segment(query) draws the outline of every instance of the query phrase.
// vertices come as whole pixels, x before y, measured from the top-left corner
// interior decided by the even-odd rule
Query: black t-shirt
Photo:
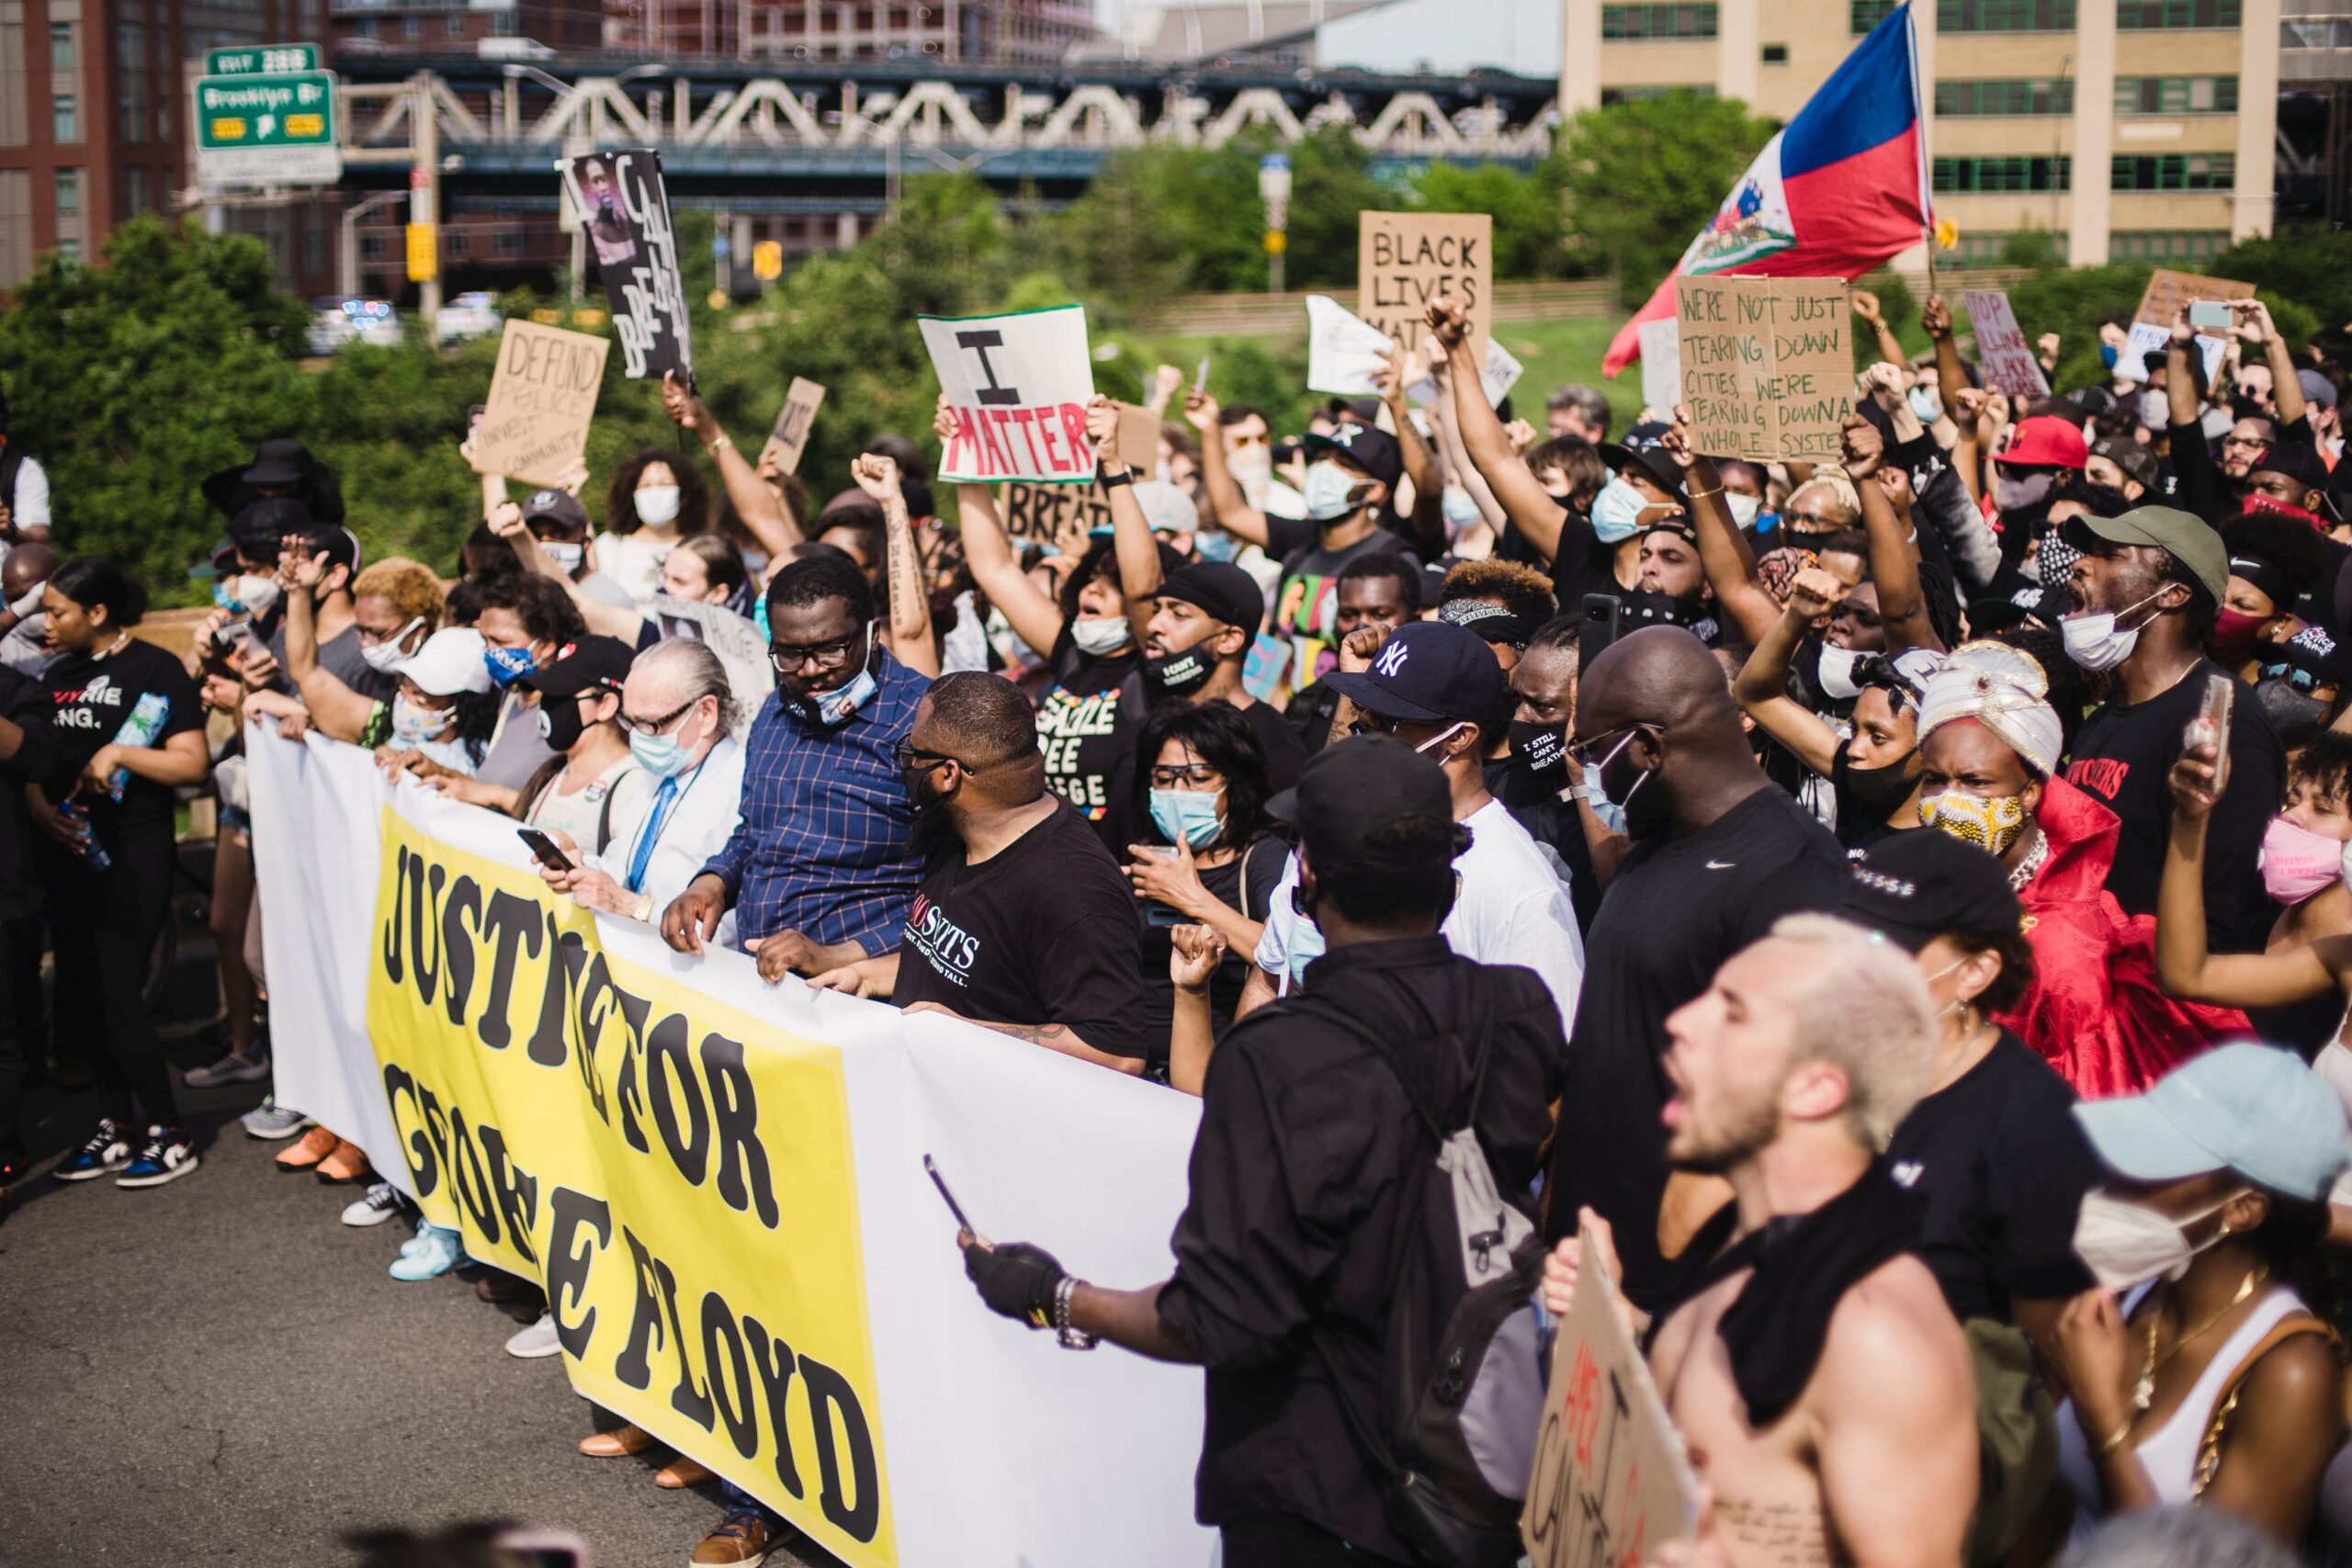
[[[1556,558],[1544,569],[1553,577],[1556,599],[1563,614],[1581,614],[1583,597],[1593,594],[1623,594],[1632,592],[1619,582],[1614,566],[1619,544],[1600,541],[1588,515],[1562,502],[1563,526]]]
[[[1283,713],[1270,704],[1260,700],[1239,710],[1257,736],[1265,762],[1270,791],[1278,793],[1295,786],[1309,751],[1301,734],[1287,722]]]
[[[1343,567],[1362,556],[1383,552],[1399,555],[1418,567],[1419,555],[1406,539],[1377,526],[1353,544],[1335,548],[1324,547],[1317,539],[1284,553],[1269,628],[1270,634],[1291,644],[1296,662],[1290,675],[1295,691],[1321,677],[1320,656],[1336,649],[1337,581]]]
[[[1780,790],[1765,785],[1688,840],[1663,834],[1636,843],[1610,884],[1590,933],[1549,1182],[1547,1224],[1552,1238],[1572,1233],[1578,1207],[1589,1205],[1614,1226],[1628,1296],[1647,1309],[1675,1296],[1680,1273],[1657,1252],[1656,1223],[1668,1173],[1659,1112],[1670,1090],[1662,1067],[1668,1015],[1705,990],[1722,962],[1759,938],[1784,914],[1839,908],[1848,880],[1844,853],[1830,832]],[[1696,1268],[1695,1247],[1679,1260]]]
[[[1066,630],[1053,655],[1054,680],[1039,694],[1036,719],[1047,784],[1091,826],[1103,846],[1121,859],[1131,838],[1133,726],[1142,716],[1122,710],[1121,684],[1140,667],[1140,654],[1133,651],[1101,659],[1078,649]]]
[[[107,658],[69,654],[49,669],[42,682],[50,696],[57,754],[46,793],[55,801],[72,791],[83,768],[100,748],[115,741],[142,697],[158,696],[168,705],[160,728],[141,745],[158,749],[168,737],[202,728],[199,693],[180,660],[160,649],[134,638]],[[119,804],[96,786],[83,789],[76,803],[88,810],[94,829],[103,835],[171,827],[177,798],[173,787],[131,774]]]
[[[2076,1096],[2039,1055],[2005,1028],[1988,1055],[1952,1084],[1920,1100],[1894,1132],[1887,1156],[1894,1180],[1921,1195],[1927,1204],[1918,1254],[1934,1272],[1956,1316],[2012,1322],[2011,1297],[2065,1297],[2088,1290],[2095,1281],[2072,1247],[2083,1194],[2102,1180],[2101,1165],[2070,1111]]]
[[[975,1021],[1024,1025],[1062,1024],[1105,1054],[1139,1058],[1147,1055],[1137,918],[1127,879],[1086,823],[1063,801],[1051,814],[987,862],[968,866],[957,843],[929,868],[901,937],[894,1003],[935,1002]]]
[[[1540,843],[1550,845],[1569,871],[1571,901],[1581,932],[1589,933],[1601,901],[1601,891],[1574,799],[1560,799],[1560,791],[1568,787],[1574,774],[1565,768],[1539,776],[1513,755],[1484,764],[1484,780],[1488,792],[1503,804],[1510,816]]]
[[[1252,921],[1265,921],[1272,897],[1284,872],[1290,847],[1279,837],[1261,833],[1236,858],[1220,865],[1197,867],[1200,881],[1209,893]],[[1168,927],[1145,923],[1142,934],[1141,974],[1147,998],[1147,1029],[1154,1057],[1165,1056],[1172,1023],[1173,987],[1168,974],[1172,943]],[[1250,953],[1230,947],[1209,982],[1213,1029],[1220,1036],[1230,1023],[1252,964]],[[1246,865],[1249,885],[1245,895],[1241,883]]]
[[[1294,692],[1284,711],[1284,723],[1297,738],[1304,753],[1310,756],[1329,743],[1330,728],[1340,701],[1338,691],[1319,681],[1303,690]]]
[[[2118,849],[2105,885],[2129,914],[2154,914],[2172,814],[2167,775],[2184,747],[2186,728],[2199,714],[2209,676],[2226,673],[2210,660],[2201,660],[2168,690],[2138,705],[2125,705],[2118,694],[2093,713],[2077,735],[2065,779],[2109,807],[2121,819]],[[2262,836],[2281,798],[2285,753],[2274,728],[2243,682],[2238,686],[2230,734],[2228,787],[2210,817],[2205,863],[2205,896],[2210,945],[2216,952],[2260,952],[2275,916],[2258,869]]]

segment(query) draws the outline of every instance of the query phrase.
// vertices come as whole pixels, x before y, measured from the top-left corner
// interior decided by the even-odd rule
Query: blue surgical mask
[[[1195,534],[1195,549],[1198,556],[1204,560],[1224,562],[1232,560],[1238,552],[1240,542],[1234,536],[1220,530],[1204,529]]]
[[[780,702],[808,724],[825,729],[843,726],[878,690],[878,682],[872,670],[875,633],[874,623],[869,623],[865,654],[856,677],[840,688],[795,698],[779,692]]]
[[[1312,962],[1326,954],[1327,945],[1323,933],[1311,919],[1303,914],[1295,914],[1288,931],[1285,953],[1290,982],[1295,986],[1303,982],[1306,970]]]
[[[1942,411],[1939,398],[1936,389],[1916,385],[1908,389],[1907,400],[1914,414],[1924,423],[1933,423],[1941,414]]]
[[[1588,803],[1595,817],[1608,831],[1618,836],[1630,837],[1625,804],[1611,800],[1602,782],[1602,771],[1608,761],[1632,741],[1633,734],[1629,731],[1601,761],[1586,761],[1582,767],[1583,783]],[[1651,776],[1645,771],[1629,790],[1628,800]]]
[[[2119,350],[2117,345],[2110,344],[2101,344],[2099,354],[2103,367],[2111,372],[2119,362]]]
[[[494,686],[502,690],[508,688],[516,681],[537,671],[538,665],[536,655],[527,648],[516,649],[486,649],[483,657],[490,679]]]
[[[1650,504],[1640,491],[1621,477],[1612,477],[1595,497],[1590,514],[1595,535],[1604,544],[1617,544],[1634,536],[1637,532],[1641,514]]]
[[[1443,518],[1450,539],[1484,521],[1484,516],[1476,502],[1467,491],[1449,485],[1442,492],[1442,504]]]
[[[629,750],[637,764],[651,776],[663,779],[673,778],[684,771],[692,761],[693,750],[681,739],[681,733],[646,735],[632,730],[628,737]]]
[[[1302,492],[1308,519],[1319,523],[1335,522],[1346,518],[1358,509],[1351,498],[1356,482],[1332,460],[1325,459],[1310,465],[1306,474]]]
[[[1224,822],[1217,809],[1220,792],[1154,789],[1149,792],[1149,811],[1155,826],[1170,843],[1184,842],[1196,850],[1207,846],[1223,831]]]

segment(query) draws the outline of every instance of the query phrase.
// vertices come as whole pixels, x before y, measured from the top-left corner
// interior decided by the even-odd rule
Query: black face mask
[[[909,848],[918,858],[928,862],[944,846],[961,838],[947,807],[948,796],[937,789],[932,781],[938,767],[923,770],[908,770],[903,775],[904,784],[915,811],[909,830]]]
[[[1917,783],[1917,771],[1911,765],[1918,754],[1916,748],[1894,761],[1871,769],[1854,766],[1844,745],[1839,745],[1833,757],[1832,783],[1837,795],[1852,804],[1869,823],[1883,823],[1907,800]]]
[[[1532,774],[1544,775],[1560,772],[1566,761],[1566,743],[1564,728],[1561,725],[1520,721],[1513,721],[1509,728],[1510,750]]]
[[[1148,678],[1170,694],[1187,694],[1199,688],[1208,680],[1213,665],[1204,649],[1204,643],[1157,658],[1146,659],[1144,669]]]
[[[2267,679],[2257,682],[2253,691],[2256,705],[2270,719],[2282,744],[2290,747],[2305,744],[2315,736],[2326,721],[2331,705],[2298,692],[2285,680]]]
[[[568,752],[577,745],[584,733],[585,727],[579,696],[549,699],[543,696],[539,709],[539,727],[550,749],[560,752]]]

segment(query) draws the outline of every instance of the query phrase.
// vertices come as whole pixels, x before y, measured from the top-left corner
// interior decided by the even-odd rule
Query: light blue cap
[[[2233,1170],[2256,1185],[2289,1197],[2315,1201],[2326,1196],[2335,1177],[2352,1159],[2352,1138],[2343,1100],[2292,1052],[2251,1042],[2223,1044],[2188,1060],[2142,1095],[2078,1104],[2073,1112],[2104,1163],[2122,1177],[2140,1181],[2172,1181],[2223,1168]]]

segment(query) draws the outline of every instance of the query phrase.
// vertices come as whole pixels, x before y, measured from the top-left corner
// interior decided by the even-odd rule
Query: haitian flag
[[[1736,271],[1747,276],[1838,276],[1851,280],[1921,240],[1929,220],[1928,165],[1910,6],[1899,6],[1869,34],[1791,123],[1771,139],[1666,280],[1612,341],[1602,368],[1611,378],[1638,357],[1640,324],[1674,316],[1674,277]]]

